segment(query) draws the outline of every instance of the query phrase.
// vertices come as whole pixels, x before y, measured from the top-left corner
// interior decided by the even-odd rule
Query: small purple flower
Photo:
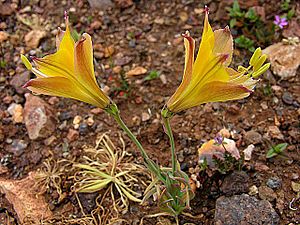
[[[215,144],[220,145],[223,143],[223,136],[222,135],[218,133],[216,137],[214,138],[215,142]]]
[[[286,18],[284,17],[282,18],[278,15],[275,16],[274,24],[281,28],[282,30],[284,26],[288,25],[288,22]]]

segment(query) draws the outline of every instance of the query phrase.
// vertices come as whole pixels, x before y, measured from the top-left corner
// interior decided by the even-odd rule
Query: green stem
[[[149,170],[161,179],[164,179],[161,174],[158,165],[152,161],[149,157],[141,144],[137,139],[136,137],[127,126],[124,122],[121,117],[118,109],[116,104],[112,103],[106,108],[106,112],[113,116],[113,117],[118,124],[126,133],[132,141],[133,141],[140,151],[147,167]]]
[[[177,160],[177,159],[175,151],[175,143],[174,138],[171,127],[170,123],[170,119],[172,115],[172,113],[166,108],[165,107],[162,111],[162,118],[165,128],[167,134],[169,138],[171,148],[172,158],[172,172],[173,176],[176,170]]]

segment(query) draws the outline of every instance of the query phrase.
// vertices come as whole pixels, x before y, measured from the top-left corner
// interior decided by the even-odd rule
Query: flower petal
[[[38,78],[30,80],[26,83],[23,87],[28,89],[35,93],[40,94],[70,98],[71,98],[85,102],[99,107],[102,108],[106,107],[103,102],[99,101],[80,88],[78,85],[70,80],[64,77],[49,77],[45,78]]]
[[[230,30],[228,26],[227,26],[223,29],[221,29],[214,31],[214,34],[215,40],[213,52],[216,54],[227,54],[229,55],[228,59],[224,62],[224,65],[227,66],[231,63],[232,59],[233,49],[233,39]]]
[[[85,33],[82,35],[83,39],[77,42],[75,48],[74,64],[75,72],[76,79],[86,88],[88,89],[96,95],[100,96],[101,99],[106,99],[107,103],[109,103],[109,100],[106,95],[102,92],[97,83],[94,71],[93,58],[93,52],[92,43],[90,35],[89,35]]]
[[[182,104],[177,107],[178,111],[178,112],[198,105],[209,102],[222,102],[230,100],[235,100],[244,98],[250,95],[252,92],[251,90],[242,85],[239,85],[226,82],[213,81],[213,82],[208,83],[200,89],[197,89],[189,95],[189,101],[186,101],[182,102]]]
[[[172,104],[185,89],[186,89],[190,82],[192,74],[193,65],[194,59],[195,41],[190,35],[188,31],[186,33],[182,35],[184,37],[185,55],[185,63],[184,72],[181,84],[180,85],[177,89],[176,91],[168,101],[167,104],[167,106]]]

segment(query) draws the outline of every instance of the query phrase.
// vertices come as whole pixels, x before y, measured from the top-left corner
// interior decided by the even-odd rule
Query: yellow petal
[[[105,99],[108,105],[109,101],[109,100],[106,95],[102,92],[97,83],[94,72],[93,57],[93,52],[92,43],[90,35],[89,35],[85,33],[82,35],[83,39],[77,42],[75,47],[74,66],[76,79],[87,89],[91,91],[94,95],[100,96],[101,99]]]
[[[189,32],[187,32],[181,36],[185,37],[184,38],[185,54],[185,63],[184,72],[181,84],[180,85],[176,91],[168,101],[167,106],[172,104],[185,89],[186,89],[190,82],[192,74],[193,64],[194,60],[195,40],[191,37],[190,36]]]
[[[224,62],[224,65],[227,66],[231,63],[232,59],[233,47],[233,39],[230,30],[228,26],[227,26],[223,29],[221,29],[214,31],[214,34],[215,40],[213,52],[216,54],[227,54],[229,55],[228,59]]]
[[[75,83],[68,79],[64,77],[48,77],[46,78],[39,78],[33,79],[27,82],[24,86],[24,88],[28,88],[30,90],[35,93],[40,94],[70,98],[76,99],[102,108],[103,108],[107,107],[104,101],[100,101],[92,96],[83,89],[82,89]]]
[[[239,85],[226,82],[213,81],[213,82],[208,83],[200,89],[197,89],[189,95],[189,101],[187,101],[181,102],[183,103],[176,108],[178,108],[178,112],[198,105],[209,102],[221,102],[231,100],[235,100],[244,98],[250,95],[252,92],[251,90],[242,85]]]
[[[23,63],[28,70],[32,70],[32,66],[28,59],[27,58],[27,57],[22,54],[21,55],[21,59]]]

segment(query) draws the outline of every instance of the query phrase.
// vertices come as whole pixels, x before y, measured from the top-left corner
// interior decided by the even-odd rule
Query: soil
[[[216,14],[224,5],[221,1],[140,0],[125,8],[120,4],[106,11],[92,10],[87,2],[82,0],[70,1],[43,0],[27,1],[13,1],[1,3],[16,7],[10,12],[0,14],[1,21],[0,30],[5,30],[9,35],[9,39],[0,43],[0,59],[6,62],[0,73],[0,119],[0,176],[4,179],[21,179],[27,176],[29,172],[43,167],[43,163],[47,158],[60,159],[80,158],[84,146],[94,146],[97,135],[107,132],[116,145],[120,145],[119,138],[120,130],[112,118],[100,110],[96,113],[93,107],[75,100],[45,96],[39,96],[51,105],[57,115],[57,128],[52,134],[55,140],[47,144],[47,137],[36,140],[30,140],[24,123],[14,123],[6,109],[14,102],[24,106],[26,90],[18,91],[11,81],[15,77],[25,73],[25,69],[18,54],[23,53],[38,56],[55,50],[55,29],[63,24],[64,10],[68,10],[73,29],[79,33],[86,31],[92,36],[96,58],[95,69],[99,83],[110,87],[109,94],[118,105],[124,120],[136,135],[152,158],[161,165],[170,166],[169,142],[160,121],[160,111],[166,101],[174,92],[181,81],[184,63],[184,53],[183,42],[179,34],[189,29],[198,46],[202,30],[203,15],[201,11],[205,3],[209,6],[211,24],[214,29],[225,26],[228,22],[228,18],[216,18]],[[206,141],[213,138],[224,127],[230,131],[240,151],[249,145],[244,135],[249,131],[257,131],[262,137],[262,141],[256,144],[251,160],[243,164],[242,168],[250,177],[249,185],[264,186],[269,178],[276,177],[281,181],[280,187],[275,190],[276,199],[270,202],[280,217],[280,224],[300,224],[299,201],[293,206],[298,209],[294,211],[289,208],[289,202],[298,195],[292,190],[291,182],[299,182],[300,168],[299,141],[299,126],[300,82],[298,69],[296,76],[289,80],[282,80],[270,71],[265,74],[251,96],[242,100],[223,103],[210,103],[194,108],[175,116],[171,121],[176,142],[176,150],[181,162],[182,169],[188,173],[198,165],[198,148]],[[211,177],[199,175],[202,180],[210,181],[196,191],[196,197],[192,200],[190,214],[197,218],[191,218],[185,215],[180,215],[180,223],[214,224],[215,203],[217,198],[224,195],[220,188],[225,177],[233,171],[227,171],[227,174],[216,173]],[[46,200],[56,216],[62,213],[67,217],[73,215],[81,216],[81,212],[74,196],[65,184],[67,196],[60,204],[54,204],[55,194],[46,193]],[[148,81],[144,80],[145,74],[124,79],[113,70],[118,65],[125,72],[141,65],[149,71],[159,71],[160,77]],[[129,212],[123,216],[131,224],[145,216],[158,212],[154,203],[144,207],[131,203]],[[78,139],[70,141],[67,137],[70,128],[74,129],[73,118],[78,115],[85,119],[93,116],[93,126],[80,126]],[[48,32],[41,40],[38,48],[31,48],[25,45],[24,37],[29,31],[43,28]],[[4,195],[0,195],[0,223],[4,224],[7,214],[18,219],[13,208],[6,199]],[[275,0],[269,0],[260,5],[264,8],[267,20],[272,21],[275,15],[280,13],[280,4]],[[252,53],[244,49],[235,49],[233,67],[247,63]],[[267,159],[266,154],[270,147],[280,143],[289,143],[284,155]],[[17,156],[8,150],[13,140],[23,140],[27,145],[21,154]],[[142,158],[125,134],[121,134],[125,141],[127,150],[136,156],[135,161],[142,165]],[[279,138],[269,132],[272,126],[277,126],[284,137]],[[107,57],[103,56],[104,49],[113,45],[114,53]],[[159,218],[144,219],[144,224],[157,224]],[[258,1],[250,0],[248,7],[255,6]],[[82,194],[83,200],[96,197]],[[143,113],[147,113],[151,117],[142,120]],[[280,91],[273,91],[272,86],[280,87]],[[285,98],[288,92],[292,100]],[[170,221],[174,222],[172,218],[168,217]],[[296,1],[292,1],[296,7]]]

